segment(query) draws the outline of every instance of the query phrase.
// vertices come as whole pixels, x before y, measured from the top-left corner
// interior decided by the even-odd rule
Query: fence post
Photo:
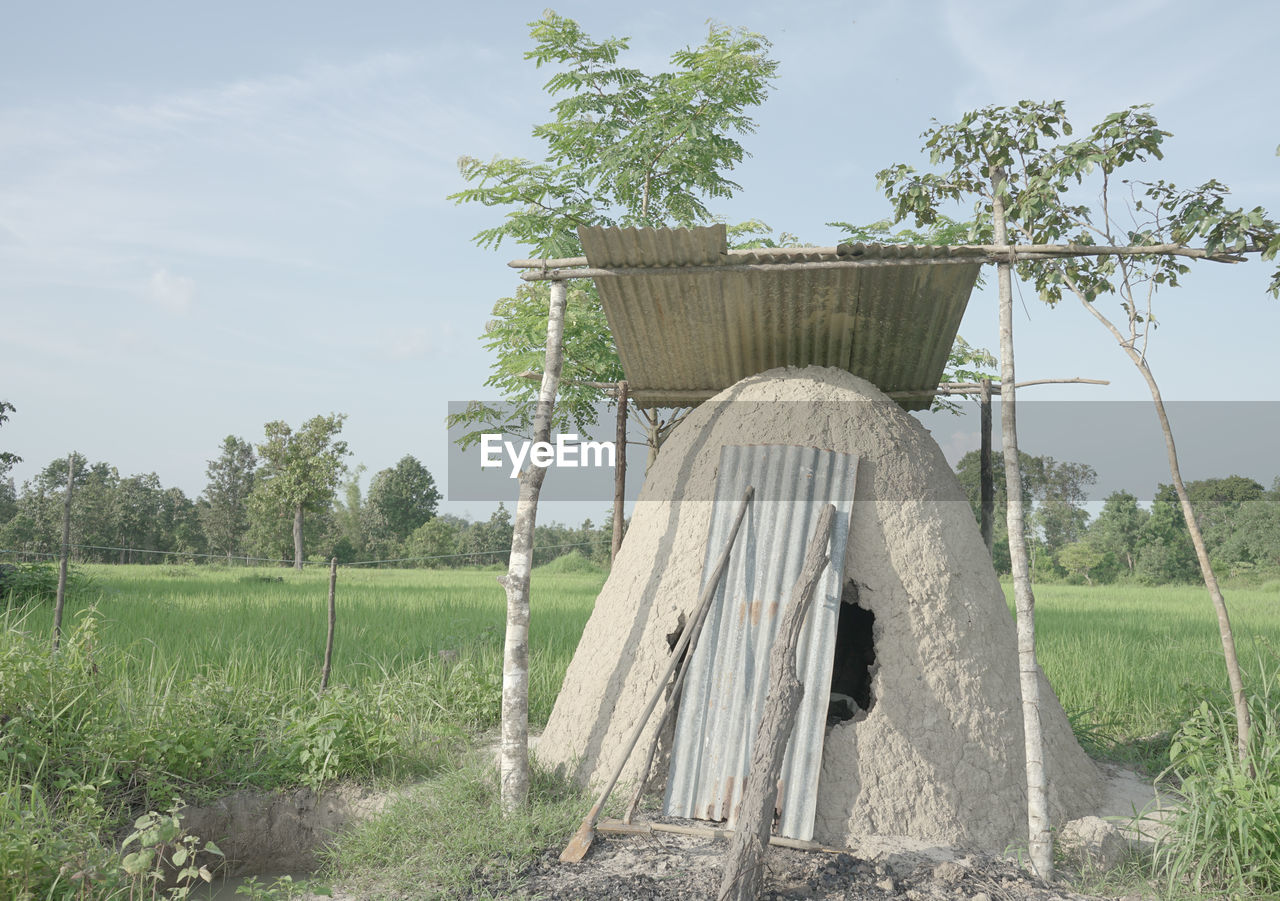
[[[337,557],[332,557],[330,564],[328,599],[328,624],[327,637],[320,689],[322,693],[327,687],[331,670],[331,665],[336,619],[336,608],[335,604],[337,569]]]
[[[70,519],[75,467],[74,451],[68,457],[68,476],[65,497],[59,572],[54,615],[53,642],[52,646],[54,653],[59,649],[64,606],[68,564]]]

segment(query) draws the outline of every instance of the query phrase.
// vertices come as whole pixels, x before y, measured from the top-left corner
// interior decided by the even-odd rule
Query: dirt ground
[[[764,899],[914,899],[974,899],[978,901],[1061,901],[1090,898],[1063,888],[1042,888],[1012,860],[999,860],[986,855],[957,853],[942,849],[879,851],[872,860],[852,854],[771,849],[768,855]],[[656,833],[649,836],[618,836],[598,834],[588,857],[578,864],[561,864],[558,849],[547,852],[526,874],[521,888],[486,887],[493,895],[521,898],[572,899],[615,899],[619,901],[667,901],[714,898],[720,879],[727,843]]]
[[[1071,891],[1064,883],[1047,887],[1032,878],[1014,859],[920,843],[904,837],[872,839],[847,852],[799,851],[775,847],[769,850],[763,900],[818,899],[822,901],[905,898],[915,901],[961,901],[1059,901],[1101,898]],[[513,883],[478,883],[469,898],[634,901],[668,901],[715,898],[728,843],[659,832],[646,835],[618,835],[598,832],[585,859],[573,865],[559,862],[560,848],[549,849]],[[314,798],[301,792],[274,800],[288,809],[263,812],[250,805],[218,805],[218,824],[227,830],[227,809],[245,808],[245,817],[274,824],[272,835],[253,833],[259,850],[279,855],[286,844],[293,852],[310,854],[323,831],[340,827],[344,820],[373,816],[383,801],[349,789]],[[1117,823],[1132,840],[1139,834],[1124,827],[1124,821],[1165,801],[1143,777],[1116,765],[1102,764],[1108,796],[1099,814]],[[338,884],[331,887],[336,901],[365,901]],[[238,881],[231,880],[214,897],[231,899]],[[701,822],[655,817],[654,822],[707,826]],[[1149,834],[1150,819],[1138,824]],[[283,870],[279,865],[259,872]]]

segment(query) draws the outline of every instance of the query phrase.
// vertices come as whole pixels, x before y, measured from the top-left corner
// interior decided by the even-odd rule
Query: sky
[[[18,409],[0,431],[0,446],[25,458],[11,473],[18,484],[73,449],[128,474],[151,472],[195,497],[226,434],[261,441],[267,420],[298,424],[319,413],[348,413],[343,436],[370,474],[412,453],[445,484],[447,402],[493,398],[483,386],[491,360],[479,339],[494,302],[519,284],[506,260],[527,255],[519,246],[480,250],[470,240],[502,211],[448,200],[461,186],[457,157],[542,156],[530,129],[548,118],[547,73],[523,58],[540,4],[383,2],[51,3],[9,8],[0,42],[0,396]],[[920,132],[977,107],[1026,99],[1063,99],[1078,130],[1129,104],[1149,103],[1170,137],[1156,175],[1187,186],[1215,178],[1231,186],[1236,203],[1280,213],[1280,130],[1273,56],[1280,6],[1264,0],[1213,7],[1182,0],[1040,4],[954,0],[736,3],[653,2],[642,4],[563,3],[555,7],[596,37],[631,36],[628,64],[651,71],[666,66],[673,51],[702,41],[709,20],[763,33],[780,65],[774,86],[744,144],[751,156],[730,175],[742,189],[712,210],[729,222],[757,218],[818,245],[837,240],[827,221],[871,222],[889,214],[874,173],[898,161],[923,167]],[[1250,401],[1248,418],[1275,417],[1273,370],[1280,304],[1265,293],[1271,268],[1256,262],[1237,266],[1205,264],[1157,301],[1160,323],[1148,355],[1167,399],[1182,402]],[[1145,400],[1146,388],[1127,359],[1078,304],[1046,309],[1025,286],[1015,299],[1018,378],[1110,378],[1111,386],[1037,388],[1036,400]],[[959,332],[973,345],[998,347],[995,296],[990,288],[975,293]],[[600,519],[609,503],[552,503],[539,520]],[[483,519],[495,505],[445,500],[442,510]],[[1219,473],[1211,449],[1191,478]],[[1222,446],[1258,443],[1257,436],[1223,435]],[[1023,448],[1071,460],[1057,447]]]

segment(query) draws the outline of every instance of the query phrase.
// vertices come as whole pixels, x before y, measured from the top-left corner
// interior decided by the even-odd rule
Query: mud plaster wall
[[[729,444],[800,444],[857,454],[861,457],[845,574],[859,583],[859,602],[875,614],[876,663],[870,712],[827,732],[814,837],[823,842],[853,842],[862,834],[907,835],[919,840],[1000,850],[1026,836],[1023,749],[1014,624],[972,514],[954,475],[927,430],[869,383],[838,369],[776,369],[742,381],[696,409],[669,439],[648,475],[623,546],[590,618],[537,751],[542,762],[562,767],[579,782],[602,781],[615,768],[627,737],[669,660],[666,636],[695,603],[699,591],[720,448]],[[1078,746],[1056,698],[1044,682],[1041,697],[1054,823],[1089,813],[1101,799],[1101,776]],[[634,782],[659,715],[653,715],[621,778]]]

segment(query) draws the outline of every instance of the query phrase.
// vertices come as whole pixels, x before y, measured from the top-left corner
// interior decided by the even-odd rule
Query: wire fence
[[[166,557],[259,563],[276,566],[292,566],[292,560],[260,557],[106,546],[69,544],[69,550],[104,551],[123,553],[160,555]],[[480,551],[347,562],[337,564],[344,567],[356,567],[481,557],[509,558],[509,549]],[[0,548],[0,556],[11,557],[15,559],[38,558],[59,559],[60,553],[7,548]],[[592,541],[569,544],[535,546],[533,551],[565,550],[595,546]],[[305,560],[302,565],[328,567],[329,560]]]

